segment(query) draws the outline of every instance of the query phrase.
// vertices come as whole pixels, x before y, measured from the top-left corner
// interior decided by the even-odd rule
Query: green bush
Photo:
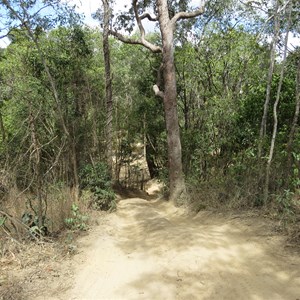
[[[111,187],[111,182],[109,174],[106,165],[102,163],[96,163],[94,166],[90,164],[86,165],[80,172],[80,179],[81,189],[87,189],[91,191],[94,195],[93,208],[108,211],[113,211],[116,207],[115,194]]]
[[[87,229],[87,225],[86,223],[88,219],[88,217],[84,215],[82,215],[77,205],[73,203],[71,208],[71,212],[72,216],[70,218],[66,218],[65,221],[65,223],[69,229],[76,230],[82,230],[82,231]]]

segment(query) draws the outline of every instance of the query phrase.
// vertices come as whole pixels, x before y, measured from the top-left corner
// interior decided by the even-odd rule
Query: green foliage
[[[9,34],[12,43],[0,52],[0,162],[11,176],[11,183],[31,194],[36,194],[40,180],[53,186],[59,183],[65,186],[73,186],[79,169],[80,187],[93,194],[93,206],[97,209],[111,210],[115,208],[115,198],[105,164],[90,162],[104,161],[106,108],[104,100],[105,86],[103,79],[104,70],[101,36],[98,31],[73,23],[77,15],[61,14],[64,10],[60,7],[60,14],[34,15],[38,1],[26,2],[29,9],[29,23],[40,48],[39,52],[33,39],[29,38],[25,27],[12,29]],[[250,2],[246,8],[238,1],[224,1],[215,0],[207,2],[205,14],[195,20],[182,20],[177,25],[175,37],[175,50],[179,119],[183,152],[184,171],[191,188],[195,187],[197,198],[201,194],[227,205],[231,201],[238,207],[260,206],[263,181],[265,159],[257,160],[257,144],[265,96],[269,59],[269,44],[262,33],[265,27],[268,38],[273,24],[265,24],[266,18],[256,12]],[[113,145],[117,163],[130,164],[134,157],[133,144],[145,142],[146,157],[151,177],[158,177],[162,182],[168,183],[166,142],[167,138],[162,100],[154,96],[152,87],[156,82],[161,57],[140,46],[132,46],[110,39],[113,75],[114,115],[113,124],[114,130]],[[295,81],[299,59],[299,49],[295,48],[288,56],[278,111],[278,137],[276,143],[270,183],[270,192],[278,196],[274,201],[281,211],[293,210],[291,199],[300,185],[300,144],[299,127],[295,132],[291,149],[286,149],[295,109],[296,87]],[[272,106],[275,100],[281,62],[278,58],[274,72],[263,153],[268,153],[273,125],[273,115]],[[127,13],[116,19],[121,29],[134,30],[134,12],[129,4]],[[77,206],[72,206],[72,217],[66,220],[69,227],[75,229],[83,229],[85,222]],[[182,10],[190,10],[192,1],[168,1],[170,15]],[[40,54],[44,56],[58,93],[58,103],[55,98]],[[139,14],[146,7],[156,12],[155,1],[138,1]],[[35,167],[34,139],[40,152],[38,177]],[[160,33],[153,33],[146,38],[153,43],[161,44]],[[70,26],[58,26],[65,20],[69,17]],[[33,234],[39,234],[34,224],[31,228]],[[291,161],[287,171],[286,161],[290,154]],[[19,1],[11,1],[19,11]],[[295,18],[295,31],[300,22]],[[48,1],[52,9],[56,2]],[[3,14],[8,12],[1,3]],[[63,128],[62,119],[68,132]],[[197,30],[189,30],[196,25]],[[2,226],[6,220],[0,219]]]
[[[258,87],[265,74],[259,66],[265,65],[266,59],[265,48],[258,44],[255,35],[246,32],[241,25],[233,29],[228,23],[227,28],[219,29],[213,21],[208,27],[200,45],[196,47],[191,43],[185,43],[181,46],[176,48],[176,62],[178,78],[179,110],[181,118],[184,168],[187,176],[195,176],[202,180],[207,180],[222,171],[226,172],[227,168],[233,163],[234,157],[254,144],[256,139],[261,117],[264,90],[255,97],[251,90],[251,86]]]
[[[290,218],[290,217],[294,216],[294,214],[292,202],[294,196],[294,192],[292,192],[289,190],[284,190],[284,191],[281,195],[277,195],[276,198],[277,206],[280,212],[282,212],[282,213]]]
[[[79,230],[84,231],[82,230],[87,230],[88,227],[87,224],[88,217],[84,215],[82,215],[79,209],[78,204],[77,206],[74,202],[71,207],[71,217],[65,219],[65,223],[68,228],[72,230]]]
[[[41,32],[52,29],[58,25],[74,25],[80,21],[80,15],[75,12],[75,7],[61,1],[53,0],[48,0],[44,2],[44,6],[38,1],[19,1],[9,0],[0,2],[1,10],[1,15],[4,19],[5,27],[24,27],[28,26],[34,33],[34,36],[38,36]],[[14,36],[12,33],[11,37],[14,41]]]
[[[115,195],[111,187],[111,183],[107,167],[104,163],[97,163],[94,165],[88,164],[83,167],[80,173],[80,183],[82,189],[89,189],[94,195],[94,201],[93,206],[95,209],[99,209],[107,211],[111,211],[116,209]]]
[[[231,199],[232,206],[261,206],[261,196],[264,179],[264,161],[257,160],[257,140],[261,121],[266,90],[266,80],[269,51],[264,45],[257,42],[257,36],[243,26],[232,27],[229,22],[220,29],[220,23],[209,22],[198,46],[188,42],[176,47],[176,59],[179,109],[182,132],[183,160],[185,173],[188,180],[198,192],[197,184],[203,183],[204,189],[213,185],[214,191],[208,188],[209,192],[216,195],[215,200],[224,203],[224,198],[217,195],[226,194],[226,199]],[[270,187],[273,193],[281,193],[284,186],[283,179],[286,166],[286,156],[282,154],[286,148],[295,108],[295,69],[296,63],[290,58],[290,66],[284,79],[280,101],[278,120],[278,136],[276,148],[276,162],[273,167]],[[267,154],[273,127],[273,109],[278,83],[278,73],[280,63],[278,63],[273,79],[267,126],[267,135],[264,146]],[[299,181],[299,164],[293,155],[293,170],[288,184],[291,190],[295,190]],[[299,149],[296,137],[294,143],[294,149]]]
[[[28,231],[31,237],[39,237],[44,236],[48,234],[48,229],[46,225],[46,219],[44,215],[42,218],[42,224],[39,228],[39,218],[37,215],[33,215],[29,212],[25,212],[22,216],[22,222],[26,225],[28,226]]]
[[[295,153],[296,152],[292,152],[293,160],[294,160],[294,164],[292,165],[291,176],[291,188],[293,188],[293,190],[299,190],[300,186],[300,176],[299,172],[300,172],[299,168],[300,162],[300,156],[299,152]]]
[[[94,55],[92,50],[99,41],[95,37],[95,33],[83,27],[76,26],[68,28],[60,27],[46,34],[39,34],[40,50],[47,59],[48,66],[55,83],[60,103],[56,103],[51,92],[51,86],[37,49],[27,38],[18,38],[3,51],[0,61],[1,95],[0,104],[6,140],[5,149],[1,140],[3,135],[0,134],[0,158],[10,153],[8,165],[16,170],[17,183],[20,188],[27,188],[30,183],[33,187],[37,181],[32,174],[32,161],[29,149],[32,145],[33,140],[31,131],[34,125],[36,141],[41,145],[41,157],[40,161],[41,173],[45,173],[50,170],[47,180],[63,181],[67,184],[74,184],[75,175],[71,171],[71,156],[76,157],[77,165],[80,166],[92,156],[96,159],[103,154],[101,145],[104,132],[104,111],[98,102],[103,90],[103,85],[98,79],[101,72],[101,56],[98,52]],[[52,168],[53,164],[64,165],[66,162],[65,174],[57,175],[58,168]],[[62,118],[72,139],[73,145],[66,141],[65,131],[62,127]],[[19,35],[24,37],[25,31],[17,31]],[[34,116],[32,125],[30,121],[30,115]],[[99,136],[96,141],[91,136]]]
[[[274,206],[275,212],[278,217],[281,221],[282,228],[294,231],[291,238],[299,239],[299,214],[300,210],[299,199],[299,190],[294,192],[288,189],[274,195]],[[295,235],[293,238],[294,233]]]

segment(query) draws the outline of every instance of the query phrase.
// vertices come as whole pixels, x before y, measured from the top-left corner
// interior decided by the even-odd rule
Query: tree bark
[[[35,188],[36,196],[38,201],[37,206],[37,208],[38,226],[40,230],[43,226],[43,200],[42,193],[43,177],[41,173],[41,149],[36,132],[34,115],[33,115],[31,102],[29,102],[30,111],[29,114],[29,122],[30,132],[32,143],[31,148],[32,146],[31,156],[33,159],[33,169],[34,173],[33,175],[36,179],[36,190]]]
[[[106,157],[108,168],[111,178],[113,174],[113,152],[112,148],[113,130],[112,126],[113,114],[112,86],[111,66],[110,61],[109,37],[109,25],[111,13],[110,12],[109,0],[102,0],[104,11],[103,37],[103,47],[105,70],[105,83],[106,105],[106,147]]]
[[[157,6],[159,18],[159,22],[162,39],[162,56],[163,70],[162,68],[164,83],[163,100],[164,104],[166,128],[167,132],[168,158],[169,170],[169,187],[170,193],[169,198],[175,205],[179,205],[185,197],[186,190],[182,166],[182,154],[177,107],[177,99],[176,76],[174,60],[174,31],[175,23],[172,22],[169,17],[167,0],[157,0]]]

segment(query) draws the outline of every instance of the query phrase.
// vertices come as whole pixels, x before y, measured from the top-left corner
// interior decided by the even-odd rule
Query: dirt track
[[[287,254],[282,248],[282,239],[271,234],[267,224],[258,219],[217,216],[206,212],[193,217],[184,216],[182,212],[165,202],[156,200],[152,202],[137,198],[120,201],[117,213],[110,215],[105,224],[98,227],[80,242],[83,251],[74,258],[74,276],[72,288],[58,296],[57,290],[52,292],[52,299],[171,299],[249,299],[253,300],[300,299],[300,265],[299,257]],[[49,295],[37,299],[51,299]]]

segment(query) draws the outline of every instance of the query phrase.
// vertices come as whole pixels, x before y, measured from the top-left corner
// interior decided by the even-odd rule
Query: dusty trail
[[[231,217],[214,216],[208,213],[203,213],[192,218],[183,215],[181,211],[164,202],[158,200],[151,202],[137,198],[120,201],[117,213],[110,215],[108,221],[82,240],[83,252],[75,257],[75,272],[72,288],[60,296],[53,294],[53,299],[162,299],[260,299],[268,300],[285,299],[295,300],[300,298],[300,265],[298,257],[286,254],[282,247],[280,238],[269,234],[267,226],[252,219],[243,219]]]

